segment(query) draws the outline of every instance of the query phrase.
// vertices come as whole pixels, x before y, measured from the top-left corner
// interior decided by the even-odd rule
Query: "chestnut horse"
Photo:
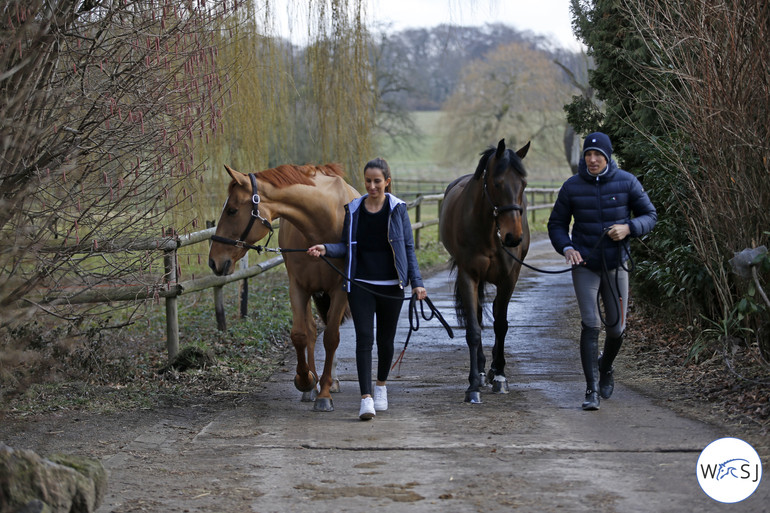
[[[460,324],[465,326],[470,356],[469,386],[465,394],[465,402],[481,403],[480,389],[487,380],[492,383],[494,393],[508,393],[508,385],[504,370],[505,365],[504,346],[508,328],[507,309],[520,273],[521,264],[529,249],[530,237],[526,213],[525,178],[526,174],[522,161],[529,148],[529,143],[516,152],[506,148],[503,138],[496,148],[492,147],[482,153],[475,173],[462,176],[454,181],[447,187],[439,215],[440,237],[451,257],[452,266],[457,275],[455,285],[455,306]],[[483,352],[481,332],[485,283],[493,283],[497,289],[493,304],[493,324],[495,340],[489,374],[485,375],[484,368],[486,360]]]
[[[249,245],[253,245],[272,232],[271,222],[280,217],[279,244],[281,248],[303,249],[315,244],[340,240],[344,218],[344,205],[360,194],[344,181],[341,166],[334,164],[321,166],[306,166],[284,165],[249,175],[244,174],[224,166],[232,179],[228,188],[228,198],[221,214],[209,253],[209,265],[216,275],[230,274],[234,270],[235,262],[244,256]],[[320,387],[314,401],[314,411],[334,411],[330,393],[333,387],[338,388],[339,382],[334,379],[335,354],[339,344],[339,327],[347,310],[347,294],[343,288],[342,277],[323,261],[300,252],[288,252],[283,255],[289,279],[289,292],[293,318],[291,338],[297,354],[297,364],[294,382],[297,389],[303,392],[303,400],[313,400],[312,394]],[[323,338],[325,357],[323,372],[319,381],[316,371],[314,355],[316,339],[316,328],[310,305],[312,297],[326,325]],[[339,267],[343,267],[341,262],[332,260]]]

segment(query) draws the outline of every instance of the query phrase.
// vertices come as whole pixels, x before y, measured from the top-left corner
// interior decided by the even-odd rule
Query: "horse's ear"
[[[231,168],[227,164],[223,164],[227,172],[231,177],[234,180],[238,183],[247,185],[250,187],[248,180],[245,175]]]
[[[497,159],[501,159],[504,153],[506,148],[505,144],[505,140],[504,138],[499,141],[495,155],[496,160]]]
[[[474,180],[479,180],[483,173],[490,155],[494,148],[490,148],[490,149],[482,153],[478,164],[476,169],[474,173]]]
[[[527,144],[520,149],[516,152],[517,156],[521,159],[524,159],[527,154],[530,147],[531,141],[528,141]]]

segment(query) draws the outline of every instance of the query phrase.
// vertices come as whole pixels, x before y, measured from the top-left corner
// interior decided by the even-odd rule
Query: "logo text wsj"
[[[751,465],[747,459],[737,458],[718,464],[701,464],[700,467],[701,474],[704,479],[714,479],[718,481],[727,478],[732,478],[745,480],[749,480],[756,483],[760,476],[760,470],[758,464]]]

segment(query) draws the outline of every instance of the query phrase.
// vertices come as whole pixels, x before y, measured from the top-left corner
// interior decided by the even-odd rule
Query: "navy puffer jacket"
[[[551,242],[556,251],[563,255],[566,249],[571,247],[579,251],[589,269],[599,270],[603,267],[614,269],[625,263],[629,256],[629,238],[617,242],[604,235],[606,229],[615,224],[629,224],[631,237],[641,237],[652,230],[657,220],[656,210],[638,179],[632,174],[619,168],[614,160],[610,160],[607,169],[600,175],[591,175],[586,166],[585,160],[581,158],[578,173],[565,181],[559,193],[548,222],[548,231]],[[570,221],[575,221],[570,234]]]

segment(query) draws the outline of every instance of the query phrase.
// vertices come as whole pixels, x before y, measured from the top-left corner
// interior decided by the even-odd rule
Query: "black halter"
[[[246,243],[245,241],[254,224],[255,220],[259,219],[264,226],[269,230],[269,235],[265,246],[268,245],[274,231],[270,222],[259,213],[259,208],[260,198],[257,191],[257,182],[254,173],[249,173],[253,193],[251,198],[252,206],[251,216],[245,229],[238,240],[229,239],[216,235],[211,235],[211,240],[222,243],[235,246],[240,248],[253,249],[261,252],[264,246],[256,246]]]
[[[523,208],[519,205],[515,203],[501,207],[496,205],[492,200],[490,195],[488,191],[487,182],[487,170],[486,167],[482,176],[483,185],[483,189],[484,195],[490,205],[493,209],[493,215],[496,221],[499,215],[509,211],[517,211],[523,214]]]

